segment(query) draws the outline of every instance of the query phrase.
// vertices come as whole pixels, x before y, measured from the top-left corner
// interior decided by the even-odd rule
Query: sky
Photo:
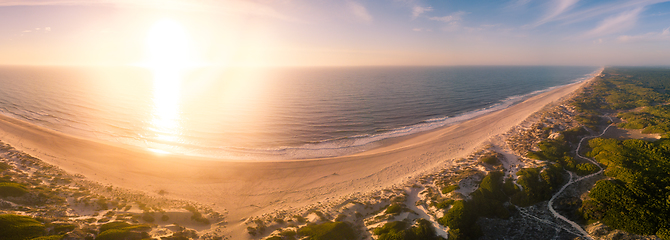
[[[179,48],[180,53],[188,52],[188,61],[194,64],[208,64],[228,66],[355,66],[406,65],[585,65],[594,66],[617,65],[670,65],[670,0],[619,0],[599,1],[577,0],[511,0],[505,1],[457,0],[426,1],[414,0],[103,0],[0,0],[0,65],[135,65],[145,63],[153,52]],[[162,35],[152,35],[159,24],[167,21],[171,23]]]

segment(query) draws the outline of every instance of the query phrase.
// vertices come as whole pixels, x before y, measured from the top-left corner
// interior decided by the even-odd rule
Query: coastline
[[[303,207],[313,203],[336,199],[357,192],[367,192],[392,186],[448,165],[455,159],[465,157],[491,138],[505,133],[547,105],[554,103],[574,92],[591,80],[587,80],[556,88],[529,98],[510,107],[452,125],[413,135],[378,148],[348,156],[281,161],[231,161],[192,157],[155,154],[147,151],[106,144],[65,135],[2,116],[0,120],[0,139],[16,148],[57,166],[72,174],[81,174],[91,180],[120,187],[155,193],[165,189],[169,197],[187,199],[210,205],[215,209],[228,212],[229,229],[234,237],[245,233],[240,219],[282,209]]]

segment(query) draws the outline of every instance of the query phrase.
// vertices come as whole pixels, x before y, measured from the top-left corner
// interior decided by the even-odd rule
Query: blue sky
[[[575,0],[445,1],[382,0],[304,1],[299,0],[255,1],[229,0],[167,0],[163,1],[145,0],[32,0],[26,1],[0,0],[0,54],[0,64],[134,64],[146,58],[147,34],[154,24],[162,19],[170,19],[178,22],[188,36],[198,62],[210,64],[276,66],[339,65],[670,65],[670,2],[637,0],[599,1]]]

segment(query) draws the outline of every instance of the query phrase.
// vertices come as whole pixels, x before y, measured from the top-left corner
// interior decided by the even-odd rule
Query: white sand
[[[579,88],[583,83],[561,87],[533,97],[512,107],[454,125],[405,138],[380,148],[349,156],[307,160],[295,160],[276,162],[247,161],[243,162],[169,155],[159,155],[143,149],[87,140],[59,133],[0,115],[0,139],[16,148],[62,168],[72,174],[81,174],[92,180],[121,187],[156,193],[161,190],[168,192],[167,196],[191,200],[210,205],[220,212],[228,211],[227,220],[230,224],[227,229],[234,239],[247,238],[245,226],[240,219],[265,213],[284,208],[299,208],[327,199],[335,199],[356,192],[365,192],[401,183],[410,177],[422,175],[438,169],[454,159],[464,157],[492,137],[504,133],[544,106],[558,100]]]

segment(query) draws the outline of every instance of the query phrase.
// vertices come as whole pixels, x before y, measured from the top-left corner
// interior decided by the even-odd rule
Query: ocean
[[[355,153],[378,147],[383,140],[431,130],[511,106],[528,97],[555,87],[588,79],[600,67],[534,66],[383,67],[242,68],[208,67],[188,70],[166,69],[148,69],[140,67],[52,67],[0,66],[0,113],[8,116],[63,133],[85,138],[140,147],[162,154],[179,154],[238,160],[274,160],[328,157]]]

